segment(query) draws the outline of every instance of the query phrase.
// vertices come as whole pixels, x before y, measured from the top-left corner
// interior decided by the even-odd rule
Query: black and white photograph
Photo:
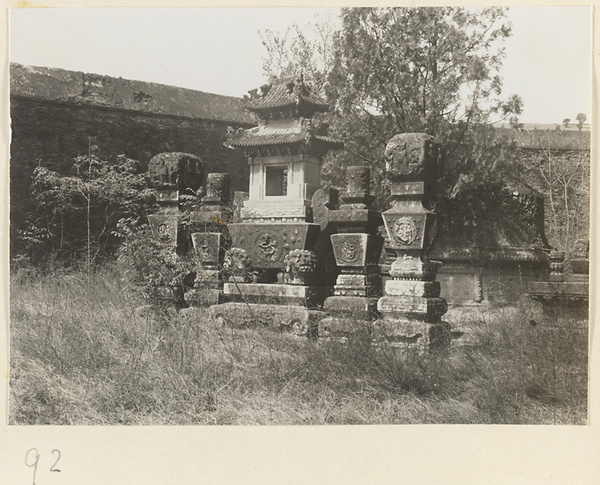
[[[592,115],[592,10],[591,6],[437,7],[224,8],[16,8],[9,11],[10,193],[10,331],[8,419],[9,426],[333,425],[542,425],[586,427],[589,423],[590,190]]]

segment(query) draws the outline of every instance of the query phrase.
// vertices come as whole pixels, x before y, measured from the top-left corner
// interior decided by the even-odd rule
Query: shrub
[[[154,209],[154,193],[147,185],[143,174],[138,173],[139,165],[136,161],[120,156],[107,162],[92,154],[75,158],[68,173],[57,173],[41,165],[34,170],[26,227],[17,232],[17,237],[12,242],[13,256],[26,255],[34,264],[42,264],[49,260],[71,263],[80,260],[86,260],[88,264],[114,255],[119,241],[114,231],[120,218],[139,217]]]

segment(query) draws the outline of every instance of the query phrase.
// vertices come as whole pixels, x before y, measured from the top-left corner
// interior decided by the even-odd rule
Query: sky
[[[250,89],[260,86],[266,81],[262,69],[265,51],[258,32],[265,29],[283,30],[294,23],[302,25],[313,20],[315,13],[337,13],[336,9],[314,8],[80,8],[59,8],[55,9],[17,9],[10,12],[10,61],[28,65],[55,67],[178,86],[225,95],[242,96]],[[525,107],[520,120],[526,123],[560,123],[566,118],[573,120],[580,111],[591,117],[591,7],[512,7],[508,12],[513,24],[513,35],[506,43],[506,57],[500,73],[504,80],[503,97],[518,93],[523,98]]]

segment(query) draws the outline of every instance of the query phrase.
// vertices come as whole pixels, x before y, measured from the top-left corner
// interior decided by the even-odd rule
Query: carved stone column
[[[565,255],[564,251],[552,250],[549,255],[550,259],[549,264],[550,273],[547,280],[554,282],[560,282],[564,281]]]
[[[423,202],[435,179],[439,151],[431,136],[417,133],[395,135],[385,148],[387,176],[392,183],[391,192],[394,206],[382,214],[391,247],[398,256],[391,266],[390,273],[392,278],[385,283],[385,295],[378,301],[377,308],[384,318],[375,325],[375,334],[382,339],[416,345],[423,349],[447,343],[450,337],[449,325],[441,321],[441,317],[447,310],[446,300],[439,298],[440,285],[435,279],[437,267],[429,261],[427,252],[435,214],[424,207]]]
[[[199,209],[195,211],[191,218],[193,222],[208,224],[214,223],[224,225],[230,222],[232,214],[231,207],[230,182],[230,175],[227,173],[208,173],[206,180],[206,194],[201,200],[202,203]],[[219,232],[224,232],[224,229]]]
[[[223,262],[224,251],[223,244],[223,235],[220,233],[191,233],[192,241],[195,255],[198,262],[196,268],[196,278],[194,282],[194,289],[186,293],[186,302],[191,305],[206,306],[219,303],[221,299],[223,284],[221,273],[221,269]]]
[[[177,244],[179,218],[181,214],[178,207],[180,191],[187,189],[195,191],[201,186],[204,175],[204,164],[200,158],[191,154],[172,152],[157,154],[149,162],[148,172],[149,178],[157,185],[157,202],[159,206],[158,213],[148,216],[154,238],[162,244],[175,248]]]
[[[177,246],[178,228],[178,223],[180,212],[178,208],[179,198],[179,192],[176,188],[166,187],[161,187],[157,189],[157,202],[159,206],[159,211],[155,214],[149,215],[148,220],[150,224],[154,239],[163,245],[175,248]]]
[[[367,167],[353,166],[346,169],[346,190],[342,195],[342,202],[338,209],[329,211],[329,219],[338,233],[330,235],[336,262],[341,272],[337,277],[332,296],[325,300],[324,307],[331,316],[319,322],[319,336],[343,336],[363,330],[369,333],[371,321],[379,317],[376,308],[377,300],[381,295],[381,279],[378,273],[378,263],[384,239],[377,235],[377,229],[381,222],[381,214],[371,209],[372,196],[370,194],[370,171]]]
[[[201,200],[202,204],[192,217],[193,222],[203,224],[210,229],[206,232],[196,232],[191,235],[195,254],[198,262],[196,269],[196,277],[193,290],[186,293],[186,301],[192,305],[208,306],[221,303],[223,293],[223,279],[222,270],[228,238],[227,225],[231,218],[230,199],[230,176],[226,173],[208,173],[206,181],[206,194]]]

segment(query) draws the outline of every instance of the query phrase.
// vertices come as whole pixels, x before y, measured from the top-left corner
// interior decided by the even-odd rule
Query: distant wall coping
[[[61,104],[75,105],[106,109],[131,111],[149,115],[177,117],[250,126],[256,125],[256,116],[244,109],[241,98],[221,95],[149,82],[139,81],[49,67],[27,66],[15,63],[10,63],[10,97],[18,99],[29,99]]]

